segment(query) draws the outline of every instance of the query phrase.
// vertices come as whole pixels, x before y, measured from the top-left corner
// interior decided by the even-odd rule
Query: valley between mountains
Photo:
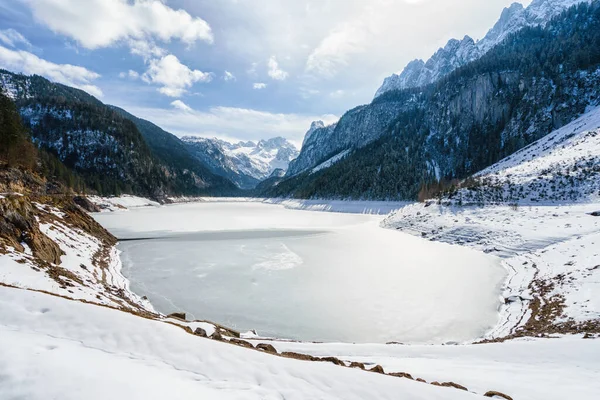
[[[386,78],[371,102],[348,111],[333,125],[313,121],[300,148],[284,137],[252,141],[228,141],[211,137],[174,135],[152,122],[101,101],[85,91],[39,76],[0,69],[0,399],[345,399],[599,399],[600,384],[600,0],[533,0],[526,5],[512,4],[482,39],[452,39],[428,60],[413,60],[403,71]],[[269,72],[279,80],[284,76],[276,61]]]

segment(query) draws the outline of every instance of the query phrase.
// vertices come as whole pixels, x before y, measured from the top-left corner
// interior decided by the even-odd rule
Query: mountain
[[[161,199],[171,195],[233,194],[236,189],[232,183],[212,173],[196,159],[191,156],[177,139],[146,121],[140,120],[123,111],[104,104],[83,91],[52,82],[39,76],[26,76],[0,70],[0,82],[3,91],[15,102],[25,126],[37,146],[56,155],[66,166],[84,178],[87,187],[101,194],[119,194],[123,192]]]
[[[510,36],[479,59],[460,68],[434,84],[423,87],[388,92],[376,98],[371,104],[358,107],[346,113],[334,127],[318,127],[307,138],[300,154],[289,170],[285,180],[265,191],[263,196],[313,198],[416,199],[420,190],[429,185],[470,176],[572,121],[600,101],[600,1],[573,7],[544,26],[527,27]]]
[[[447,198],[463,204],[468,203],[484,204],[497,203],[504,204],[533,203],[598,201],[600,197],[600,107],[596,107],[576,120],[478,173],[468,180],[460,184],[460,189],[450,191]]]
[[[191,154],[209,166],[214,173],[226,177],[243,189],[253,189],[260,182],[270,177],[276,171],[285,172],[292,160],[296,158],[299,153],[296,147],[285,138],[279,137],[266,140],[231,143],[222,140],[193,137],[184,137],[183,141]]]
[[[418,87],[433,83],[460,67],[479,58],[495,46],[499,44],[512,34],[526,27],[544,25],[554,17],[569,7],[587,0],[534,0],[526,9],[519,3],[515,3],[504,9],[499,20],[488,32],[484,38],[477,42],[467,36],[461,40],[451,39],[444,48],[439,49],[427,62],[420,60],[411,61],[401,73],[387,77],[374,96],[377,97],[389,91]]]

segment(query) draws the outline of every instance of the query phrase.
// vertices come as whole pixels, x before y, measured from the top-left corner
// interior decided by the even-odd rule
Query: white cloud
[[[122,79],[127,78],[134,80],[138,79],[140,77],[139,73],[133,70],[129,70],[128,72],[123,72],[119,73],[119,77]]]
[[[166,50],[158,46],[152,41],[136,40],[129,40],[129,45],[131,54],[137,55],[142,57],[146,62],[152,58],[162,57],[167,54]]]
[[[366,15],[362,15],[356,19],[342,23],[332,30],[319,44],[311,53],[307,58],[306,69],[309,72],[315,73],[329,77],[334,76],[341,67],[347,66],[352,55],[358,54],[363,52],[367,49],[372,34],[371,30],[376,26],[370,24],[370,18]]]
[[[172,103],[173,108],[167,109],[123,107],[135,115],[150,120],[168,131],[180,136],[193,135],[208,137],[217,137],[228,140],[256,140],[279,136],[283,136],[300,145],[312,121],[321,120],[328,124],[338,120],[337,116],[328,114],[324,115],[312,115],[273,113],[251,109],[227,107],[214,107],[204,111],[198,111],[183,109]]]
[[[275,56],[271,56],[268,61],[268,74],[272,79],[277,80],[284,80],[288,77],[288,73],[280,68],[276,58]]]
[[[234,75],[230,72],[226,70],[225,72],[224,70],[223,80],[228,81],[235,81],[236,79],[235,75]]]
[[[158,59],[150,60],[148,70],[141,76],[145,82],[155,84],[160,86],[158,91],[170,97],[179,97],[186,93],[189,88],[196,82],[210,82],[212,79],[212,74],[197,70],[193,70],[181,63],[177,57],[173,55],[168,55]]]
[[[103,94],[100,88],[91,83],[100,77],[100,75],[83,67],[69,64],[56,64],[40,58],[30,52],[19,50],[13,50],[0,46],[0,68],[23,73],[29,75],[35,74],[43,76],[53,81],[81,89],[100,98]]]
[[[343,90],[335,90],[329,94],[330,97],[335,98],[340,98],[342,97],[347,93]]]
[[[191,107],[190,107],[182,101],[180,100],[176,100],[172,102],[171,101],[171,106],[182,111],[189,112],[193,111]]]
[[[93,49],[111,46],[120,41],[129,41],[150,40],[154,38],[167,42],[174,39],[178,39],[188,44],[201,40],[209,43],[213,43],[213,35],[209,24],[201,18],[193,17],[185,10],[175,10],[166,5],[164,1],[158,0],[85,0],[23,0],[31,9],[36,19],[50,28],[54,32],[70,37],[86,48]]]
[[[20,44],[22,44],[29,48],[32,47],[31,43],[21,34],[17,31],[11,28],[11,29],[0,30],[0,41],[7,45],[11,47],[16,47]]]
[[[257,90],[261,90],[266,88],[267,86],[267,84],[265,83],[258,82],[253,84],[253,89]]]

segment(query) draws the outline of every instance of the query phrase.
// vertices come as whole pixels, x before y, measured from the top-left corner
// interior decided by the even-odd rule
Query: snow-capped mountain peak
[[[512,34],[526,27],[544,25],[554,17],[570,7],[583,2],[588,2],[592,0],[534,0],[526,9],[521,3],[515,3],[504,9],[497,23],[489,30],[484,38],[476,42],[468,36],[461,40],[453,39],[449,40],[445,47],[441,48],[426,62],[422,60],[413,60],[405,67],[403,71],[385,78],[382,85],[375,94],[375,98],[391,90],[399,90],[423,86],[433,83],[457,69],[481,57],[491,49]]]
[[[290,162],[298,156],[298,150],[293,144],[283,137],[277,137],[256,142],[250,141],[232,143],[215,138],[186,137],[182,139],[194,156],[209,164],[215,172],[226,176],[231,179],[242,188],[250,188],[260,181],[269,178],[275,170],[287,170]]]

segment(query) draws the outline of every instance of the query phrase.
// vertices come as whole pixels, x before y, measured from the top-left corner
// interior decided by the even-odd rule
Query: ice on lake
[[[465,248],[434,242],[380,227],[381,216],[290,210],[280,206],[249,202],[219,203],[205,202],[100,214],[94,216],[114,234],[122,240],[120,244],[125,274],[130,280],[132,290],[147,296],[158,310],[163,312],[186,311],[191,318],[211,320],[244,331],[256,328],[260,335],[311,341],[438,343],[471,340],[481,336],[497,322],[500,288],[506,275],[497,258]]]

